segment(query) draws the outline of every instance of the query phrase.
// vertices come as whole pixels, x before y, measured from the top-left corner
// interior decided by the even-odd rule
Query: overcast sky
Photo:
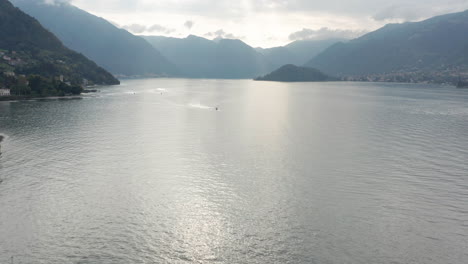
[[[309,38],[319,39],[331,36],[351,38],[378,28],[386,23],[421,20],[429,17],[446,13],[468,10],[468,0],[45,0],[50,2],[57,1],[70,1],[75,5],[87,11],[107,19],[136,34],[159,35],[182,37],[192,34],[212,38],[218,37],[233,38],[239,38],[253,46],[269,47],[283,45],[294,40]]]

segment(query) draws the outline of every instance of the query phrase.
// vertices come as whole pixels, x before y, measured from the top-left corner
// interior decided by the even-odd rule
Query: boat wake
[[[0,135],[0,157],[2,154],[2,149],[1,151],[2,143],[2,142],[5,138],[5,136],[1,134]],[[2,180],[0,177],[0,182],[1,184]]]
[[[210,109],[215,109],[215,107],[212,107],[200,104],[201,103],[191,103],[193,104],[189,104],[189,107],[201,109],[207,110]]]

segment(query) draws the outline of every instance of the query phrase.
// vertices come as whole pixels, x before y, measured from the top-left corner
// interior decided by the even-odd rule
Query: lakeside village
[[[62,75],[51,77],[47,77],[36,75],[15,74],[14,68],[20,68],[28,64],[28,58],[13,51],[0,50],[0,100],[56,96],[68,96],[77,95],[88,91],[84,89],[89,85],[88,80],[83,79],[81,84],[72,83]],[[460,88],[468,88],[468,69],[459,67],[448,67],[435,72],[428,72],[412,70],[382,74],[374,74],[359,76],[353,76],[343,77],[341,81],[374,82],[422,83],[432,83],[446,85],[455,85]],[[64,63],[61,60],[56,63]]]
[[[84,79],[81,85],[73,84],[62,75],[49,78],[37,75],[31,75],[17,74],[13,71],[16,67],[20,67],[26,64],[14,51],[10,52],[0,50],[0,99],[10,99],[34,97],[59,96],[79,95],[84,91],[84,87],[88,86],[88,81]]]
[[[419,71],[415,69],[402,72],[395,72],[380,74],[373,74],[358,76],[351,76],[342,78],[345,81],[372,82],[385,82],[408,83],[419,83],[449,85],[454,85],[460,88],[468,87],[468,69],[459,67],[447,67],[446,69],[442,69],[438,71],[428,72],[423,71]]]

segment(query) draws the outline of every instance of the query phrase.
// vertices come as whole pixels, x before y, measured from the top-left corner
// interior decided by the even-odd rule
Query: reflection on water
[[[468,204],[468,136],[468,92],[447,87],[412,85],[344,83],[296,84],[222,80],[127,80],[121,87],[103,87],[99,93],[83,95],[80,100],[56,100],[13,102],[0,102],[0,134],[5,135],[0,158],[0,214],[0,263],[10,263],[12,255],[17,263],[337,263],[468,263]]]

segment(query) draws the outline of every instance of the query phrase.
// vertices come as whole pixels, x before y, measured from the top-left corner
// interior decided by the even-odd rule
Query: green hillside
[[[92,84],[119,84],[119,81],[109,73],[95,64],[84,56],[67,48],[51,33],[42,27],[38,21],[24,13],[6,0],[0,0],[0,71],[26,75],[39,75],[45,78],[59,78],[59,76],[63,76],[64,81],[74,84],[82,84],[85,80]]]

